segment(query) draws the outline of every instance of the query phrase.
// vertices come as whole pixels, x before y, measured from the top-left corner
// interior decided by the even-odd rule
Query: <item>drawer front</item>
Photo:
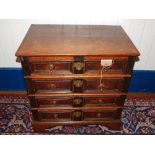
[[[90,98],[85,98],[85,105],[90,107],[99,106],[117,106],[117,102],[119,101],[119,97],[104,97],[100,98],[102,97],[98,98],[92,98],[88,97]]]
[[[120,117],[121,115],[121,109],[120,111],[116,110],[104,110],[100,111],[88,111],[84,112],[84,119],[87,120],[91,119],[94,120],[98,119],[111,118],[115,118],[113,119]]]
[[[71,107],[73,102],[72,100],[74,99],[65,97],[57,98],[51,98],[45,97],[47,98],[42,97],[38,97],[35,99],[31,99],[32,101],[32,103],[35,103],[31,106],[36,107]]]
[[[87,92],[94,92],[101,93],[105,91],[112,90],[121,91],[123,87],[124,81],[123,83],[123,79],[101,79],[103,80],[97,79],[93,79],[91,80],[87,80],[85,86],[86,93]]]
[[[112,65],[110,66],[105,67],[105,69],[103,69],[103,72],[112,73],[125,73],[127,68],[128,63],[127,60],[120,60],[118,59],[114,60],[110,59],[108,60],[112,60]],[[86,65],[85,68],[86,68],[86,72],[90,72],[95,73],[93,72],[98,73],[100,73],[103,67],[101,65],[101,60],[99,61],[87,61],[85,65]]]
[[[38,112],[39,118],[40,120],[44,120],[61,121],[76,121],[89,120],[93,120],[109,118],[117,118],[121,116],[122,109],[121,111],[121,109],[117,110],[119,109],[115,109],[109,110],[105,109],[105,110],[75,110],[66,111],[56,112],[44,111],[40,111]]]
[[[79,93],[85,92],[88,93],[104,93],[106,91],[122,91],[124,83],[124,79],[116,78],[110,79],[106,78],[104,79],[86,79],[88,80],[82,79],[78,79],[72,80],[72,92]]]
[[[64,80],[65,79],[61,80],[31,80],[31,87],[35,87],[31,90],[33,90],[33,92],[42,92],[59,93],[84,93],[82,92],[91,93],[103,93],[106,91],[122,91],[124,83],[124,79],[115,78],[111,79],[106,78],[101,80],[99,79],[87,79],[89,80],[82,79],[78,79],[70,80],[72,79]]]
[[[57,98],[58,97],[53,98],[47,97],[42,97],[30,98],[32,105],[32,107],[64,107],[71,107],[69,108],[76,107],[105,107],[110,106],[112,107],[123,106],[124,100],[124,96],[116,97],[82,97],[78,96],[80,97],[75,97],[71,98],[67,97],[63,97]]]
[[[45,120],[60,121],[64,121],[62,120],[67,121],[71,120],[71,112],[46,112],[42,111],[40,112],[39,113],[39,119],[41,120]]]
[[[36,80],[32,82],[34,84],[32,84],[34,87],[34,91],[37,92],[43,92],[58,93],[70,93],[71,91],[71,84],[70,80]]]
[[[44,74],[75,74],[94,73],[100,73],[100,72],[102,68],[101,64],[101,60],[112,60],[112,65],[104,69],[104,72],[113,73],[124,73],[127,71],[128,65],[128,58],[122,58],[124,59],[118,58],[105,58],[99,57],[92,59],[89,60],[89,58],[83,58],[83,61],[77,61],[72,58],[71,60],[67,60],[63,59],[63,62],[61,59],[63,58],[57,58],[61,60],[62,61],[55,61],[57,60],[52,61],[50,57],[45,59],[43,56],[42,60],[41,58],[37,60],[37,57],[35,61],[31,61],[29,62],[30,70],[30,75],[31,73]],[[47,61],[47,59],[51,60],[49,61]],[[44,61],[43,61],[44,59],[46,60]]]
[[[45,111],[44,113],[44,111],[40,111],[39,114],[39,119],[41,120],[45,120],[60,121],[72,121],[70,120],[75,121],[79,121],[83,120],[83,112],[79,110],[75,110],[73,111],[56,112],[49,112]]]
[[[71,64],[73,63],[69,62],[32,62],[34,63],[30,63],[30,71],[31,73],[42,74],[65,74],[63,73],[67,74],[71,74],[71,67],[72,65]]]

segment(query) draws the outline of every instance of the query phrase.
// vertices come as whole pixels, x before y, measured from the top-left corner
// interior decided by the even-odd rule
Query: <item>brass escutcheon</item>
[[[73,101],[75,105],[80,105],[82,101],[81,99],[74,99]]]
[[[73,66],[76,70],[81,71],[84,67],[84,63],[82,62],[74,62],[74,65]]]
[[[84,86],[83,85],[83,81],[81,80],[75,80],[73,83],[74,86],[79,88],[80,87]]]
[[[82,112],[80,111],[74,111],[73,116],[77,118],[79,118],[82,114]]]

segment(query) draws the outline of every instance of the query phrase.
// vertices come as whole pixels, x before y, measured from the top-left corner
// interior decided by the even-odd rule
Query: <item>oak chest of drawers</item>
[[[85,125],[100,124],[106,126],[111,129],[119,129],[121,126],[121,114],[126,96],[133,66],[135,61],[139,55],[139,53],[124,31],[120,26],[108,26],[70,25],[31,25],[24,39],[16,53],[16,55],[21,61],[25,82],[27,87],[27,91],[31,105],[33,117],[33,127],[35,132],[43,132],[44,129],[60,125],[73,125],[78,127],[81,125]]]

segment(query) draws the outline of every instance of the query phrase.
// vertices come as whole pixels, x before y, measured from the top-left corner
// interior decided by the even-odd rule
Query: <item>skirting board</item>
[[[21,68],[0,68],[0,91],[24,91],[26,90],[23,77]],[[130,92],[147,93],[155,93],[155,71],[141,70],[134,70],[133,73],[132,77],[128,91]]]

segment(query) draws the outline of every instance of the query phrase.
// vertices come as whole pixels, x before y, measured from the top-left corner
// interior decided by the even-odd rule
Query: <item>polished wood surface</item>
[[[33,103],[32,107],[37,108],[71,108],[87,107],[89,108],[94,107],[92,108],[101,107],[116,107],[123,106],[123,104],[122,100],[124,97],[123,95],[122,97],[116,96],[109,96],[105,97],[105,96],[103,97],[34,97],[36,98],[32,97],[29,98],[32,103],[33,101]]]
[[[97,73],[98,74],[94,73],[90,72],[92,73],[80,74],[73,74],[67,75],[69,74],[64,75],[66,74],[63,75],[59,74],[61,75],[57,74],[52,75],[50,74],[31,74],[31,76],[24,76],[25,79],[57,79],[61,78],[62,79],[67,79],[65,78],[70,79],[82,78],[85,79],[99,78],[101,77],[101,74]],[[130,78],[132,76],[129,74],[121,74],[117,72],[113,72],[111,73],[104,73],[102,76],[104,78],[126,78],[124,77],[128,78],[126,77]]]
[[[114,26],[92,25],[31,25],[27,34],[18,50],[16,54],[16,56],[39,56],[66,55],[109,55],[114,55],[123,56],[121,55],[130,56],[138,56],[139,54],[138,50],[136,48],[121,27],[122,26]]]
[[[56,25],[32,25],[29,30],[24,40],[18,50],[16,54],[20,58],[23,70],[23,73],[32,110],[33,118],[33,126],[35,132],[42,132],[46,128],[58,125],[72,125],[76,126],[92,124],[98,124],[105,125],[111,129],[118,129],[121,127],[121,123],[120,119],[130,80],[133,67],[139,53],[126,34],[120,26],[96,26]],[[101,60],[109,60],[112,62],[110,66],[101,66]]]

